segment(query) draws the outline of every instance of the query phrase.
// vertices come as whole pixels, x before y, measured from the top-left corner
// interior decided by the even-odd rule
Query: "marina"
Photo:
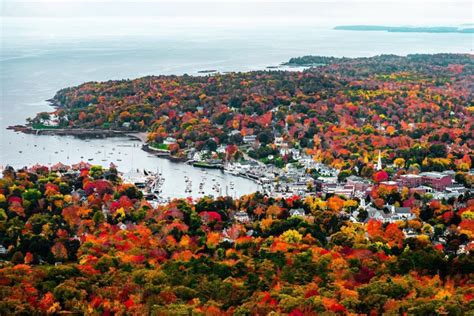
[[[235,181],[237,180],[221,181],[228,178],[225,174],[218,175],[203,172],[200,177],[196,179],[188,175],[183,175],[184,187],[184,196],[189,197],[197,197],[208,196],[212,197],[225,196],[238,197],[240,192],[236,190]],[[125,182],[133,184],[142,191],[145,197],[150,203],[161,204],[167,203],[175,196],[168,196],[165,189],[170,180],[160,171],[155,172],[147,170],[134,169],[126,173],[121,174]],[[263,188],[255,182],[258,191]]]
[[[159,171],[166,180],[161,187],[161,196],[165,198],[182,198],[191,197],[195,198],[206,195],[218,196],[213,184],[218,183],[224,195],[227,186],[229,194],[237,197],[257,191],[260,187],[254,181],[223,172],[222,170],[197,168],[181,162],[174,162],[162,157],[157,157],[146,152],[141,149],[142,144],[139,140],[126,137],[114,137],[102,139],[89,139],[85,140],[69,136],[52,136],[15,133],[8,131],[14,140],[1,140],[6,144],[2,148],[14,146],[18,149],[14,152],[5,150],[0,151],[1,159],[1,165],[5,166],[9,165],[18,168],[38,163],[49,167],[59,162],[69,165],[75,164],[81,161],[94,165],[101,165],[108,168],[113,163],[121,173],[126,174],[137,168],[155,172]],[[188,185],[192,191],[186,191],[185,177],[189,178],[191,183]],[[48,145],[42,146],[46,140]],[[230,189],[232,181],[234,189]]]

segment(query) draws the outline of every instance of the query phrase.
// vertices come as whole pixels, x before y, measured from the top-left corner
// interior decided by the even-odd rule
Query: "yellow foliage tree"
[[[401,158],[397,158],[394,160],[394,164],[399,168],[403,168],[404,167],[406,162],[405,159],[400,157]]]
[[[281,236],[281,238],[285,241],[289,243],[298,243],[301,241],[302,237],[302,236],[298,231],[294,230],[286,230]]]

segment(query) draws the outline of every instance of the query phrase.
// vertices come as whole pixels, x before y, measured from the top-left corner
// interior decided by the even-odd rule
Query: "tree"
[[[281,207],[275,204],[269,206],[266,211],[266,214],[270,216],[279,217],[282,213],[283,211]]]
[[[394,164],[399,168],[403,168],[405,165],[405,159],[403,158],[397,158],[394,160]]]
[[[446,145],[442,144],[434,144],[429,147],[429,151],[432,156],[433,157],[437,157],[442,158],[447,156],[447,150]]]
[[[385,181],[387,181],[389,178],[389,176],[387,172],[383,170],[381,170],[375,173],[374,172],[373,178],[374,182],[379,183]]]
[[[18,251],[14,253],[11,259],[11,262],[14,264],[20,264],[24,263],[24,257],[22,253],[23,252]]]
[[[205,144],[205,148],[209,150],[210,151],[216,151],[217,147],[217,143],[212,139],[208,139]]]
[[[328,199],[327,204],[330,210],[331,210],[334,212],[340,212],[342,209],[344,205],[345,201],[338,196],[333,196]]]
[[[64,245],[63,243],[58,242],[56,243],[55,243],[51,249],[51,251],[56,260],[65,260],[68,258],[67,254],[67,250]]]
[[[90,176],[95,179],[99,179],[103,177],[103,170],[102,166],[98,165],[97,165],[90,167],[89,174]]]
[[[262,144],[265,145],[266,145],[272,142],[273,140],[273,136],[270,131],[265,131],[267,130],[260,132],[257,136],[258,141]]]

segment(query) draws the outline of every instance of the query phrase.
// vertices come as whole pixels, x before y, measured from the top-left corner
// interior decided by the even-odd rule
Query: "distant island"
[[[426,57],[430,55],[429,64],[444,67],[448,67],[449,65],[456,64],[460,62],[468,65],[472,64],[472,59],[471,55],[453,54],[438,54],[434,55],[418,54],[409,54],[405,57],[402,57],[394,55],[382,55],[375,57],[362,57],[358,58],[338,57],[333,57],[312,55],[290,58],[288,61],[281,64],[282,66],[299,67],[321,67],[336,64],[342,65],[343,64],[348,65],[356,63],[364,63],[368,62],[381,61],[385,62],[389,60],[393,61],[396,60],[403,60],[404,64],[405,65],[397,64],[398,71],[404,71],[416,66],[415,64],[421,65],[422,64],[426,64],[427,60]]]
[[[214,73],[218,71],[216,70],[202,70],[198,71],[198,73]]]
[[[367,25],[346,25],[344,26],[337,26],[333,29],[338,30],[361,31],[378,31],[395,32],[399,32],[414,33],[412,32],[421,33],[470,33],[470,34],[474,33],[474,28],[470,27],[471,28],[449,27],[444,26],[430,27],[411,27],[407,26],[397,27],[389,26]]]
[[[351,59],[349,58],[343,58],[322,56],[318,56],[308,55],[309,56],[296,57],[292,58],[287,62],[281,64],[284,66],[303,67],[307,67],[312,66],[310,67],[323,66],[333,64],[339,62],[349,61]]]

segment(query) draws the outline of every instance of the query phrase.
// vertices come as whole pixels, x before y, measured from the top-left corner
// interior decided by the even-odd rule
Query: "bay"
[[[26,118],[38,112],[53,110],[45,100],[51,98],[59,89],[89,81],[135,78],[147,75],[172,74],[185,74],[198,75],[201,70],[214,69],[220,72],[264,69],[268,66],[276,66],[292,57],[311,55],[358,57],[382,54],[437,53],[441,52],[472,53],[473,35],[451,33],[445,34],[338,31],[329,26],[319,26],[317,21],[290,25],[273,22],[231,24],[220,21],[165,22],[153,19],[111,18],[2,18],[1,19],[0,80],[0,165],[10,165],[20,167],[37,163],[49,165],[59,162],[70,164],[83,160],[107,166],[112,162],[123,172],[138,168],[162,172],[166,179],[162,194],[167,197],[183,197],[189,195],[185,193],[185,175],[194,183],[192,196],[196,197],[199,183],[206,177],[205,194],[217,194],[212,189],[213,183],[219,183],[224,193],[237,196],[255,191],[259,188],[254,182],[212,170],[206,171],[152,156],[140,149],[140,143],[126,138],[95,139],[87,141],[69,137],[26,135],[7,130],[7,126],[25,123]],[[235,184],[235,189],[230,192],[231,182]]]

